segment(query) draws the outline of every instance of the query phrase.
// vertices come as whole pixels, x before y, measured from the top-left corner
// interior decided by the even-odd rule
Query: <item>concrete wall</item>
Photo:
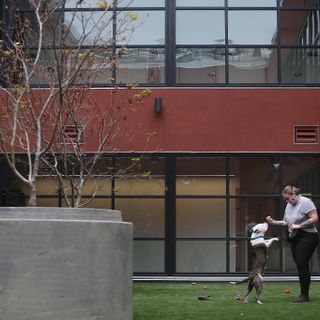
[[[0,208],[0,319],[11,320],[121,320],[132,319],[132,225],[128,223],[122,223],[119,211],[88,209],[50,208]]]

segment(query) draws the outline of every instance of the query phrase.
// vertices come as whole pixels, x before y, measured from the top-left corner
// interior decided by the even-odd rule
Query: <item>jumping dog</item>
[[[248,304],[248,297],[254,287],[256,291],[255,301],[261,305],[260,296],[262,292],[263,286],[263,275],[268,258],[268,250],[271,245],[274,241],[279,241],[279,238],[272,238],[267,240],[263,237],[268,229],[268,223],[261,223],[254,226],[251,230],[251,234],[250,243],[254,250],[256,257],[253,269],[250,273],[248,277],[240,281],[236,282],[230,282],[233,284],[238,284],[248,282],[248,290],[244,298],[244,302]]]

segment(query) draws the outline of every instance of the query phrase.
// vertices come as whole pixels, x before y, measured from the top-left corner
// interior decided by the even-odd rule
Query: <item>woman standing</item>
[[[316,225],[318,218],[317,210],[314,204],[310,199],[300,195],[300,189],[296,187],[288,185],[283,189],[282,194],[283,198],[287,203],[283,220],[274,220],[270,215],[265,220],[271,225],[288,226],[288,240],[291,245],[291,251],[293,259],[297,267],[300,286],[300,295],[292,301],[295,302],[309,302],[309,290],[311,278],[309,266],[309,262],[319,242],[319,237]]]

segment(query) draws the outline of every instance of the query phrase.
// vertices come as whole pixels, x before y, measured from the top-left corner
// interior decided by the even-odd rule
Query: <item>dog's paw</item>
[[[228,283],[235,285],[237,283],[233,281],[232,281]]]

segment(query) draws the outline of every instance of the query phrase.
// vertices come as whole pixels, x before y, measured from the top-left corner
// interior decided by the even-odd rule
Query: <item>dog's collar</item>
[[[259,239],[264,237],[262,236],[255,236],[257,237],[253,237],[249,240],[254,240]]]

